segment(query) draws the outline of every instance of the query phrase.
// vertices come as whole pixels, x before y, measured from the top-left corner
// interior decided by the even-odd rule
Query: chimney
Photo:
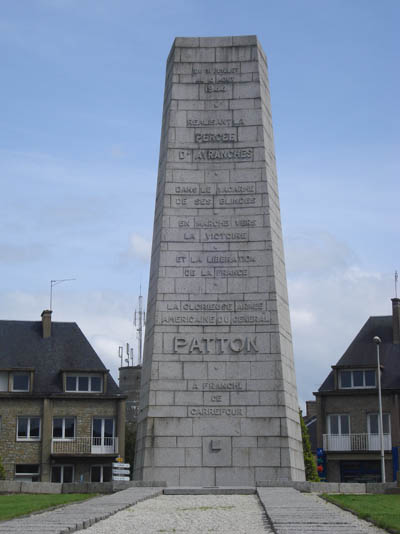
[[[47,338],[51,336],[51,317],[52,311],[50,310],[44,310],[41,315],[42,319],[42,336],[43,338]]]
[[[392,317],[393,337],[393,344],[400,344],[400,298],[391,298],[392,302]]]

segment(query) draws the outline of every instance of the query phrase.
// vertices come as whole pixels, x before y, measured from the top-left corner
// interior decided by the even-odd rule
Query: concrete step
[[[256,487],[238,487],[240,486],[226,487],[211,486],[209,487],[168,487],[163,490],[164,495],[248,495],[256,493]]]

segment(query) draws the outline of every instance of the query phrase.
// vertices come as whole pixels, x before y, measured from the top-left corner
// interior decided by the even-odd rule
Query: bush
[[[301,409],[299,412],[302,436],[305,471],[306,480],[309,481],[318,482],[320,481],[317,470],[315,459],[312,453],[311,448],[310,440],[308,431],[303,419]]]

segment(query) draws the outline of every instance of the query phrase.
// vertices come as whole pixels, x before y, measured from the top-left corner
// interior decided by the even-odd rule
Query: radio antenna
[[[135,310],[134,319],[134,324],[137,330],[138,348],[138,364],[140,365],[142,364],[143,348],[143,328],[146,322],[145,312],[143,309],[143,298],[141,292],[141,283],[140,285],[140,294],[138,300],[138,310]]]
[[[52,312],[52,302],[53,290],[53,286],[57,285],[64,282],[77,280],[75,279],[77,278],[68,278],[70,279],[65,279],[51,280],[50,283],[50,306],[49,308]]]

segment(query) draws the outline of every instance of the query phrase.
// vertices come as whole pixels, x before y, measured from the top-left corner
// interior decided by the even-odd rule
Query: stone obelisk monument
[[[282,239],[266,59],[256,36],[210,38],[176,38],[168,59],[167,67],[150,277],[140,408],[134,477],[140,480],[165,480],[170,485],[251,485],[264,480],[305,480]]]

